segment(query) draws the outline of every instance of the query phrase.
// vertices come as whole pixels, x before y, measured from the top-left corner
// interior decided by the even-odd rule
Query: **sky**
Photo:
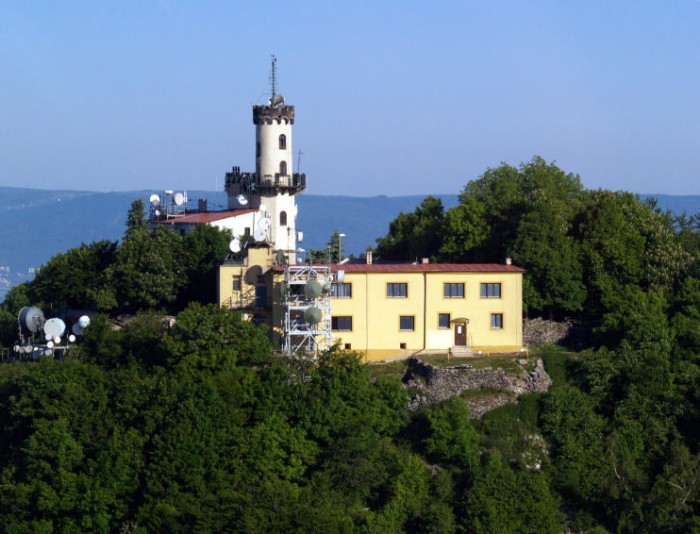
[[[254,129],[251,106],[268,102],[271,54],[277,56],[277,89],[296,109],[293,148],[303,154],[293,167],[306,173],[309,194],[368,196],[458,194],[467,182],[504,162],[517,166],[537,155],[580,177],[586,189],[604,188],[646,194],[700,194],[700,0],[588,0],[584,2],[536,0],[440,1],[206,1],[144,0],[26,1],[0,0],[0,186],[105,191],[184,189],[222,190],[224,174],[233,166],[254,171]]]

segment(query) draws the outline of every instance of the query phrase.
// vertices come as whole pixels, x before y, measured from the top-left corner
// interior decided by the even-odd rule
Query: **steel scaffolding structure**
[[[330,296],[330,288],[332,275],[330,266],[316,265],[287,265],[284,271],[284,285],[282,289],[282,301],[284,310],[283,325],[284,334],[283,341],[283,351],[288,355],[296,354],[315,357],[321,352],[331,348],[332,344]],[[323,289],[317,297],[309,295],[306,289],[308,284],[312,280],[318,282]],[[305,314],[311,307],[320,310],[320,320],[312,324],[307,321]]]

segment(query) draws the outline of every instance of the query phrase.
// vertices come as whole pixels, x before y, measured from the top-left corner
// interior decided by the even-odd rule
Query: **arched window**
[[[285,211],[281,211],[280,214],[279,219],[280,217],[280,226],[287,226],[287,214]]]
[[[279,137],[279,149],[282,150],[286,150],[286,136],[285,134],[281,134]]]
[[[286,161],[281,161],[279,167],[279,174],[282,176],[286,176],[287,174],[287,165]]]

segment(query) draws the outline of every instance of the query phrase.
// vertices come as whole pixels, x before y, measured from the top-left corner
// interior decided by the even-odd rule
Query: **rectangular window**
[[[481,283],[481,298],[501,298],[501,283]]]
[[[449,329],[450,325],[451,317],[449,313],[440,313],[438,316],[438,328],[441,329]]]
[[[415,327],[414,326],[415,320],[414,316],[400,316],[400,331],[414,331]]]
[[[333,283],[331,290],[331,298],[352,298],[352,287],[351,283]]]
[[[464,283],[444,283],[444,298],[464,298]]]
[[[352,331],[352,316],[333,316],[331,320],[331,324],[332,330],[337,331]]]
[[[491,314],[491,328],[494,329],[502,329],[503,327],[503,314],[501,313],[495,313]]]
[[[255,287],[255,307],[262,308],[266,307],[267,303],[267,287],[264,285],[259,285]]]
[[[233,276],[233,280],[232,289],[235,291],[241,291],[241,283],[242,281],[241,276],[235,275],[237,276]]]
[[[407,283],[387,283],[387,297],[392,298],[407,298]]]

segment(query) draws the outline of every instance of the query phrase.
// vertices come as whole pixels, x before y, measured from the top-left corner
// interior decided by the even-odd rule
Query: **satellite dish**
[[[72,334],[68,336],[68,341],[72,343],[76,341],[76,336]]]
[[[60,338],[65,332],[66,326],[63,320],[59,318],[51,318],[46,321],[43,326],[43,330],[46,335],[50,339]]]
[[[54,342],[52,341],[48,341],[46,345],[49,349],[53,348],[54,346]]]
[[[168,195],[172,195],[174,191],[172,190],[164,190],[164,194]]]
[[[267,212],[268,210],[266,205],[261,203],[258,209],[262,212]]]
[[[322,292],[322,287],[320,283],[315,280],[309,280],[305,286],[304,291],[305,296],[310,299],[314,299],[319,297]]]
[[[90,325],[91,321],[89,316],[85,315],[82,315],[78,320],[77,324],[83,329],[87,328]]]
[[[20,327],[32,333],[36,333],[43,327],[45,320],[43,311],[36,307],[33,306],[29,307],[24,307],[19,311],[18,320]]]
[[[248,198],[243,194],[239,194],[237,197],[237,201],[240,205],[244,206],[248,204]]]
[[[345,271],[343,270],[338,270],[336,276],[337,282],[339,283],[343,283],[345,274]]]
[[[265,231],[270,227],[271,223],[269,218],[264,218],[260,219],[257,225],[259,229]]]
[[[265,241],[266,237],[266,232],[265,230],[258,227],[254,231],[253,237],[257,242]]]
[[[304,235],[302,231],[298,231],[297,234],[297,240],[298,242],[302,242],[304,237]]]
[[[71,329],[74,335],[79,336],[83,334],[84,328],[82,328],[77,322],[72,325],[72,329]]]
[[[324,293],[330,293],[332,288],[332,285],[330,281],[327,281],[323,284],[322,289]]]
[[[304,318],[307,323],[311,325],[314,325],[320,322],[322,318],[322,313],[320,309],[314,306],[307,308],[304,312]]]
[[[161,200],[159,195],[155,194],[152,194],[149,199],[150,204],[155,207],[156,206],[160,205]]]
[[[57,345],[61,343],[62,339],[60,336],[57,336],[53,338],[53,342]]]
[[[184,203],[185,199],[184,195],[183,194],[178,192],[179,193],[175,193],[174,197],[174,201],[175,205],[180,206]]]
[[[252,285],[258,284],[257,283],[259,275],[260,277],[263,273],[263,268],[259,265],[254,265],[247,269],[245,276],[245,280],[247,284]]]
[[[229,246],[229,250],[233,253],[237,253],[241,251],[241,244],[239,239],[235,238],[230,241]]]
[[[156,209],[154,212],[155,216],[157,217],[161,215],[161,211]]]

